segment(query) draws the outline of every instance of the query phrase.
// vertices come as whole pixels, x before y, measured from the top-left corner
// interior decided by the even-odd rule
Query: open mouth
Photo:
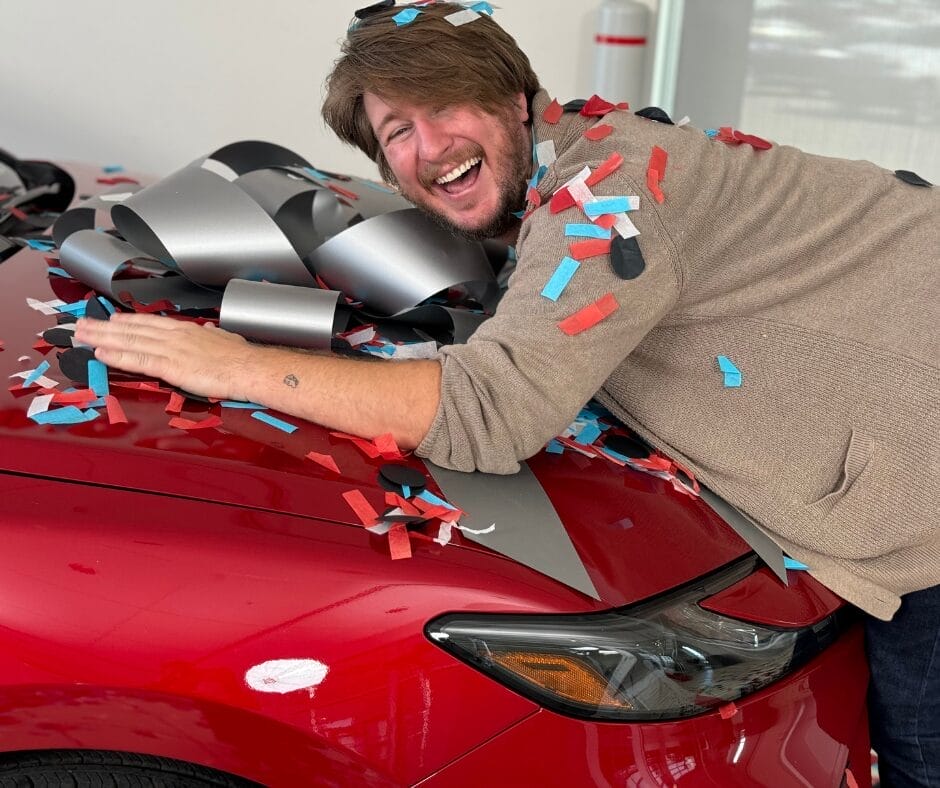
[[[454,196],[462,194],[472,188],[478,178],[482,163],[482,157],[473,157],[459,165],[452,170],[437,178],[434,183],[440,189],[449,195]]]

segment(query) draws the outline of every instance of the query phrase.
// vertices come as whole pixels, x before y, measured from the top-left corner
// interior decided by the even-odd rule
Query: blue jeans
[[[879,771],[883,788],[937,788],[940,784],[940,585],[903,596],[901,606],[892,621],[885,622],[866,616],[866,646],[871,675],[869,694],[869,710],[872,745],[879,758]]]

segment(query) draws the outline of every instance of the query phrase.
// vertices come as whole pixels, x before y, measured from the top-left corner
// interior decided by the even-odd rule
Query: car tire
[[[0,788],[108,788],[258,788],[258,784],[238,777],[197,765],[172,759],[121,752],[86,750],[49,750],[26,753],[13,753],[0,755]]]

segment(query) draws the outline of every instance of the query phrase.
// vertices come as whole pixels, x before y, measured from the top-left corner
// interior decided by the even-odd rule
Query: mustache
[[[421,165],[417,174],[420,182],[424,187],[429,188],[433,186],[436,179],[449,172],[464,162],[476,157],[483,158],[484,154],[483,148],[478,144],[470,144],[460,151],[448,157],[446,163],[442,164],[425,163]]]

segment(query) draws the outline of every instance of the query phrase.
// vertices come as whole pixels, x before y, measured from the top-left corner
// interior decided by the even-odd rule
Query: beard
[[[532,164],[531,144],[527,134],[520,133],[517,123],[507,114],[497,115],[499,140],[496,149],[495,158],[502,165],[499,171],[492,169],[498,192],[497,206],[491,215],[481,223],[471,227],[456,224],[445,215],[433,209],[421,196],[401,189],[401,194],[441,227],[456,235],[475,242],[500,237],[519,226],[521,220],[512,213],[524,204],[528,180],[531,174]],[[466,161],[476,156],[483,157],[483,149],[477,145],[453,158]],[[431,172],[420,178],[426,187],[433,183]]]

